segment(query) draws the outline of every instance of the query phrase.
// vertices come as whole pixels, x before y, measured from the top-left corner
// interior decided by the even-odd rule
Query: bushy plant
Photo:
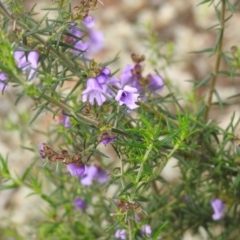
[[[52,7],[44,9],[44,14],[40,21],[35,20],[34,7],[26,13],[20,0],[12,0],[4,3],[1,0],[0,61],[0,88],[4,97],[12,90],[15,94],[16,108],[20,102],[31,99],[31,110],[27,111],[23,120],[23,126],[12,126],[24,135],[29,129],[46,140],[36,145],[21,146],[27,151],[31,151],[34,155],[32,162],[21,175],[14,174],[9,167],[7,156],[0,155],[1,190],[29,188],[32,194],[38,195],[45,204],[37,206],[45,214],[39,218],[29,219],[28,226],[32,229],[23,234],[20,228],[11,222],[11,216],[2,218],[0,226],[0,239],[7,239],[154,239],[180,239],[188,229],[195,233],[204,232],[208,239],[238,239],[240,235],[239,201],[240,197],[239,152],[239,138],[236,131],[239,121],[233,112],[227,128],[222,128],[215,119],[210,119],[209,114],[213,105],[218,105],[224,110],[227,105],[238,104],[239,94],[230,97],[223,101],[216,88],[216,82],[221,77],[227,77],[236,82],[239,76],[240,49],[234,45],[230,51],[223,51],[224,41],[224,30],[229,20],[239,8],[239,1],[219,0],[205,0],[199,3],[215,9],[217,23],[210,28],[217,33],[214,45],[194,53],[207,54],[214,60],[214,68],[205,78],[192,80],[192,91],[189,103],[183,104],[172,81],[166,74],[166,70],[173,61],[173,45],[169,43],[161,43],[154,33],[148,31],[150,56],[145,56],[140,53],[131,53],[131,61],[122,70],[111,69],[111,63],[115,62],[119,56],[97,62],[93,55],[103,47],[103,34],[95,28],[95,20],[90,13],[105,3],[97,0],[81,0],[74,8],[68,0],[52,1]],[[173,183],[163,177],[162,173],[169,161],[176,161],[175,167],[170,171],[179,171],[179,179]],[[49,126],[46,131],[34,128],[35,121],[40,118]],[[196,92],[204,86],[207,90],[207,97],[198,97]],[[144,69],[146,58],[148,58],[153,67],[151,73]],[[52,11],[56,16],[55,20],[49,16]],[[221,69],[221,62],[225,62],[226,68]],[[163,65],[157,65],[160,59]],[[213,102],[214,94],[217,100]]]

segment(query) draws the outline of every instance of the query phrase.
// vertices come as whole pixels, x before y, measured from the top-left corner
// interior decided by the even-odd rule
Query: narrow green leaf
[[[134,198],[134,202],[135,201],[148,202],[150,200],[142,196],[138,195]]]
[[[21,178],[21,181],[24,182],[24,181],[28,175],[30,171],[33,167],[35,164],[37,160],[36,160],[32,162],[28,168],[27,166],[27,168],[24,172]]]
[[[191,51],[188,53],[201,53],[214,52],[214,48],[206,48],[201,50],[195,51]]]
[[[134,186],[134,183],[133,182],[129,183],[124,189],[120,190],[122,191],[118,194],[118,198],[119,197],[125,193],[126,191]]]
[[[229,10],[233,13],[235,12],[235,9],[233,5],[227,0],[225,0],[227,6]]]
[[[205,77],[195,86],[194,91],[198,89],[198,88],[202,86],[206,86],[208,81],[212,78],[212,74],[211,73],[209,74]]]
[[[166,226],[168,223],[169,222],[166,222],[162,224],[155,233],[152,239],[155,240],[157,240],[160,234]]]
[[[5,190],[11,189],[19,187],[20,186],[16,183],[15,183],[11,185],[0,186],[0,191]]]
[[[220,106],[221,110],[223,109],[223,102],[221,98],[216,89],[213,90],[215,91],[213,91],[217,99]]]
[[[31,125],[41,113],[48,104],[48,102],[47,102],[42,106],[40,107],[34,116],[31,120],[29,124]]]
[[[206,3],[209,3],[210,2],[209,6],[214,2],[211,0],[204,0],[198,4],[196,5],[198,6],[202,5]]]
[[[9,174],[8,163],[7,158],[6,161],[0,153],[0,157],[1,167],[2,168],[4,172]]]

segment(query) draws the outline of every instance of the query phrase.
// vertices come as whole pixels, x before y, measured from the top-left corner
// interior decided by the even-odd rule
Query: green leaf
[[[227,6],[229,10],[233,13],[235,12],[235,9],[233,5],[227,0],[225,0]]]
[[[155,233],[152,239],[155,240],[157,240],[160,234],[166,226],[168,223],[169,222],[166,222],[162,224]]]
[[[0,153],[1,170],[2,168],[4,172],[5,173],[9,174],[8,163],[7,158],[6,161]]]
[[[203,4],[208,3],[210,2],[209,7],[212,3],[213,4],[214,1],[210,0],[204,0],[198,4],[196,5],[199,6]]]
[[[195,51],[191,51],[188,53],[201,53],[214,52],[214,48],[206,48],[201,50]]]
[[[118,198],[119,197],[125,193],[126,191],[134,186],[134,183],[133,182],[129,183],[124,189],[120,190],[122,191],[118,194]]]
[[[137,143],[127,142],[123,143],[125,142],[121,142],[115,141],[116,144],[123,146],[127,146],[135,148],[147,149],[146,145]]]
[[[215,91],[213,91],[217,99],[220,106],[221,110],[223,109],[223,103],[221,98],[216,89],[213,90]]]
[[[145,202],[149,202],[149,199],[146,198],[142,196],[138,195],[134,198],[134,201],[140,201]]]
[[[211,73],[209,74],[205,77],[194,87],[194,91],[198,89],[198,88],[202,86],[206,86],[208,81],[212,78],[212,74]]]
[[[31,120],[29,124],[31,125],[41,113],[49,103],[47,102],[45,103],[39,108],[34,116]]]
[[[103,157],[108,158],[110,158],[108,156],[96,149],[92,149],[92,151]]]
[[[21,178],[21,181],[24,182],[24,181],[28,175],[30,171],[33,167],[35,164],[37,160],[36,160],[32,162],[30,166],[26,169]]]
[[[15,183],[11,185],[8,185],[0,186],[0,191],[5,190],[11,189],[19,187],[19,184]]]

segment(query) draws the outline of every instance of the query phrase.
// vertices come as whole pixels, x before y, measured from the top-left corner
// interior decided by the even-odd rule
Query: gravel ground
[[[158,38],[160,43],[173,43],[175,47],[173,58],[179,63],[171,65],[166,72],[168,76],[172,81],[176,89],[183,99],[181,102],[183,106],[189,104],[187,98],[187,93],[191,91],[191,83],[185,80],[196,79],[201,81],[214,67],[214,57],[209,57],[205,54],[191,54],[188,52],[213,46],[216,33],[206,29],[216,23],[216,18],[213,9],[206,6],[195,7],[199,1],[185,0],[183,5],[183,1],[171,0],[139,0],[135,1],[123,0],[104,0],[103,5],[99,4],[99,10],[93,13],[97,22],[97,29],[102,30],[105,37],[105,49],[96,55],[96,60],[102,62],[107,61],[112,58],[118,53],[120,53],[120,57],[118,61],[111,65],[111,70],[123,69],[126,64],[131,63],[130,54],[133,53],[145,54],[147,58],[151,58],[151,53],[147,47],[149,35],[146,25],[150,25],[154,33]],[[31,110],[32,106],[31,101],[25,99],[21,101],[17,107],[14,107],[14,94],[16,91],[9,88],[4,95],[0,95],[0,116],[2,124],[0,130],[0,152],[4,157],[8,156],[9,164],[11,172],[21,174],[31,161],[34,155],[28,151],[24,151],[20,146],[34,146],[36,150],[40,142],[43,141],[43,137],[34,133],[33,129],[38,129],[47,130],[48,126],[44,115],[32,125],[31,129],[26,130],[27,119],[24,119],[24,112]],[[35,206],[40,203],[38,197],[33,196],[26,198],[30,190],[23,188],[16,190],[8,190],[0,193],[0,212],[1,217],[5,217],[20,225],[23,233],[28,231],[27,227],[23,227],[25,223],[34,218],[41,217],[40,211]],[[224,42],[224,49],[230,51],[231,46],[240,44],[240,31],[235,31],[239,28],[240,14],[236,13],[227,23],[226,32]],[[236,121],[239,117],[238,105],[222,109],[215,107],[211,110],[210,118],[219,122],[221,126],[226,126],[233,112],[236,111]],[[240,86],[238,77],[233,83],[231,79],[225,78],[219,78],[217,88],[222,99],[239,92]],[[171,174],[174,160],[164,172],[164,176],[169,177],[169,180],[176,181],[178,174],[175,172]],[[37,7],[38,9],[47,6],[51,3],[42,1]],[[206,95],[205,88],[203,88],[198,91],[199,97]],[[26,1],[26,9],[29,9],[34,3],[34,1]],[[205,239],[203,238],[194,238],[187,232],[184,239]],[[16,126],[21,126],[22,134],[19,134],[16,130]],[[152,71],[149,62],[146,65],[146,71]],[[8,122],[9,118],[12,122],[12,125]],[[204,236],[204,231],[200,230]]]

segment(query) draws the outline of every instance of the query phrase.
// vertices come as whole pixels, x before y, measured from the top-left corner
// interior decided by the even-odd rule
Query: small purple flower
[[[142,88],[141,87],[139,83],[138,82],[139,76],[134,74],[133,73],[133,72],[135,65],[127,65],[124,69],[120,79],[121,81],[121,85],[122,87],[126,85],[129,85],[138,89],[138,90]]]
[[[214,199],[213,199],[209,202],[211,202],[211,205],[214,211],[214,214],[212,215],[212,219],[216,221],[222,219],[224,215],[224,208],[225,210],[224,202],[221,200],[216,198]]]
[[[85,201],[84,200],[80,198],[76,198],[74,201],[73,206],[74,204],[74,209],[77,210],[86,210],[87,207]]]
[[[110,76],[111,74],[111,70],[109,68],[105,67],[101,70],[101,74],[103,74],[107,76]]]
[[[57,117],[57,124],[61,124],[66,128],[70,128],[72,125],[70,121],[70,117],[66,115],[63,113],[61,115]]]
[[[38,147],[40,156],[42,159],[46,158],[46,154],[44,150],[44,144],[42,144]]]
[[[83,32],[77,27],[77,23],[73,22],[70,24],[70,32],[75,36],[79,38],[81,38],[83,36]],[[72,40],[72,39],[73,38],[69,39]]]
[[[23,73],[28,73],[28,80],[29,80],[35,77],[37,67],[39,60],[39,54],[35,51],[31,51],[27,54],[26,52],[19,50],[18,50],[14,52],[14,56],[16,63],[17,61],[18,68],[22,69]]]
[[[73,49],[73,54],[77,55],[81,55],[88,59],[92,58],[90,55],[100,51],[103,47],[103,43],[104,39],[103,33],[99,31],[92,30],[95,24],[94,20],[92,16],[86,16],[82,22],[82,25],[86,27],[87,33],[87,38],[82,39],[75,42],[73,47],[77,49]],[[73,22],[70,25],[70,32],[75,36],[78,38],[83,38],[86,34],[77,27],[77,23]],[[70,37],[69,40],[70,42],[73,41],[73,37]]]
[[[148,75],[149,79],[149,87],[148,85],[149,90],[160,91],[163,89],[164,83],[162,77],[161,77],[158,75],[152,75],[150,74]]]
[[[81,177],[81,184],[85,186],[89,186],[92,185],[93,181],[95,180],[99,182],[99,183],[103,183],[107,181],[108,179],[107,172],[99,168],[94,165],[90,165],[92,166],[86,166],[86,169],[84,173]]]
[[[122,229],[118,229],[120,230],[117,230],[115,234],[115,238],[123,240],[124,240],[128,239],[126,237],[126,230]]]
[[[105,97],[111,97],[115,96],[115,94],[110,87],[110,86],[114,86],[118,88],[120,87],[120,83],[118,79],[110,76],[111,72],[110,69],[109,69],[105,67],[101,70],[100,74],[95,77],[96,78],[90,78],[88,79],[86,84],[86,88],[82,93],[82,101],[84,102],[89,101],[91,105],[94,105],[94,100],[96,99],[97,104],[100,106],[105,102],[107,98]]]
[[[102,142],[105,146],[110,143],[114,141],[115,141],[116,138],[114,137],[110,138],[106,138],[102,140]]]
[[[143,226],[142,226],[140,230],[141,230],[141,231],[146,237],[150,237],[151,233],[152,233],[151,226],[149,225],[145,225]]]
[[[98,167],[98,172],[96,177],[94,178],[96,179],[98,183],[104,183],[108,181],[109,179],[109,178],[106,171],[102,169],[99,169]]]
[[[76,48],[76,49],[73,49],[73,54],[77,55],[81,54],[80,55],[84,53],[88,50],[89,46],[89,43],[88,42],[84,42],[81,40],[77,41],[74,45],[74,48]],[[76,50],[77,48],[78,50]]]
[[[83,19],[82,24],[88,29],[90,29],[94,27],[95,26],[95,22],[93,17],[89,15],[87,16]]]
[[[85,166],[84,164],[80,165],[77,164],[73,162],[74,163],[67,164],[67,169],[70,173],[72,176],[79,177],[83,174],[85,170]]]
[[[96,53],[103,49],[104,45],[104,36],[102,32],[100,31],[93,30],[89,31],[89,47],[88,51],[91,55],[92,54]]]
[[[106,99],[106,97],[102,94],[103,92],[103,90],[101,86],[97,80],[98,79],[93,78],[89,78],[87,81],[87,87],[82,93],[82,101],[85,102],[88,100],[92,106],[93,104],[94,106],[94,99],[96,99],[98,105],[101,106]]]
[[[109,97],[114,97],[116,95],[115,92],[109,87],[111,86],[119,89],[120,87],[121,89],[120,81],[115,77],[110,77],[111,73],[110,69],[106,68],[103,68],[101,72],[96,78],[98,82],[101,86],[104,94],[108,96]]]
[[[8,86],[7,82],[5,81],[7,78],[6,74],[2,72],[1,74],[0,72],[0,91],[4,92],[7,88]]]
[[[90,165],[92,166],[86,166],[85,172],[84,173],[81,177],[81,184],[85,186],[87,186],[91,185],[94,179],[97,174],[98,170],[94,165]]]
[[[101,137],[101,141],[105,146],[110,143],[116,140],[116,137],[110,132],[105,132],[103,133],[102,133]]]
[[[110,77],[106,75],[101,73],[102,74],[99,74],[96,78],[96,79],[100,85],[102,85],[106,83],[109,78]]]
[[[64,116],[64,123],[63,124],[65,128],[70,128],[71,126],[70,117],[68,116]]]
[[[139,95],[137,92],[138,90],[135,88],[131,87],[127,85],[125,86],[124,86],[123,90],[119,90],[115,98],[119,103],[121,105],[125,104],[128,108],[132,110],[138,107],[140,107],[134,103],[137,102]]]

